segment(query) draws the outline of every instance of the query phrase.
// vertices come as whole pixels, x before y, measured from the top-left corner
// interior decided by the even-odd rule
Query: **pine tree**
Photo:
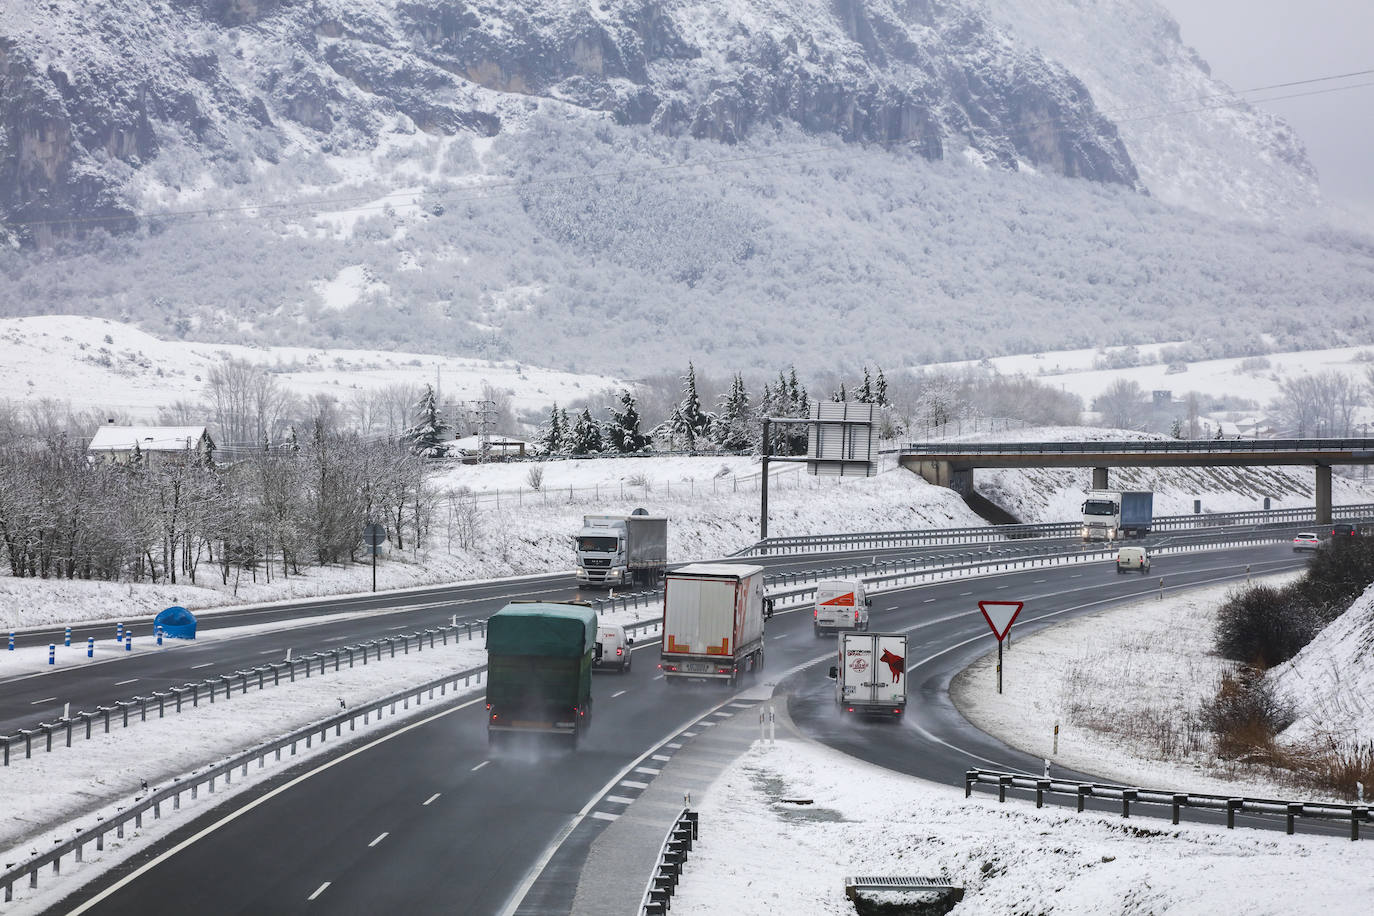
[[[537,442],[539,446],[545,453],[552,454],[563,452],[568,449],[568,432],[566,422],[566,415],[560,415],[560,410],[555,402],[552,406],[548,422],[541,427]]]
[[[683,399],[670,416],[668,428],[676,445],[688,451],[695,451],[699,443],[708,442],[714,416],[702,410],[696,387],[694,366],[689,361],[689,371],[687,376],[683,377]]]
[[[622,390],[620,398],[621,408],[618,412],[613,406],[606,409],[612,414],[606,431],[607,437],[612,448],[621,453],[631,453],[645,450],[651,443],[651,437],[644,435],[640,428],[640,419],[634,398],[628,390]]]
[[[721,411],[714,430],[716,443],[722,450],[739,451],[749,447],[752,440],[749,419],[749,397],[741,375],[737,373],[734,377],[730,389],[722,398],[720,403]],[[765,384],[765,399],[769,393]]]
[[[445,441],[445,434],[450,428],[441,415],[432,386],[426,385],[425,390],[416,406],[417,423],[404,432],[403,439],[413,454],[425,457],[443,457],[447,452],[448,447]]]
[[[859,403],[874,403],[874,395],[868,367],[864,365],[863,372],[864,378],[863,383],[859,391],[857,399]]]
[[[604,447],[601,425],[591,415],[589,409],[584,409],[572,428],[570,450],[572,454],[577,455],[595,454],[601,452]]]
[[[880,366],[877,369],[877,374],[874,389],[874,400],[877,405],[881,407],[886,407],[890,406],[887,384],[883,371]]]
[[[288,428],[288,433],[286,443],[288,450],[294,455],[300,453],[300,446],[297,432],[295,426],[293,425]]]
[[[847,399],[846,387],[842,381],[839,388],[836,392],[832,393],[831,400],[837,403],[844,403]]]
[[[784,415],[793,418],[804,418],[808,416],[810,405],[807,391],[798,382],[795,366],[791,366],[787,383],[788,406]],[[785,440],[788,446],[788,455],[806,454],[808,434],[806,424],[790,424],[785,436]]]

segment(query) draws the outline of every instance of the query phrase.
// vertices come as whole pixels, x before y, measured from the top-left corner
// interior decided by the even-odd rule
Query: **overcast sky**
[[[1374,0],[1160,0],[1181,24],[1183,42],[1193,46],[1211,66],[1213,74],[1237,90],[1277,83],[1374,68]],[[1324,195],[1329,202],[1374,208],[1374,86],[1275,102],[1258,106],[1285,118],[1299,133],[1319,174]],[[1373,75],[1346,82],[1374,82]]]

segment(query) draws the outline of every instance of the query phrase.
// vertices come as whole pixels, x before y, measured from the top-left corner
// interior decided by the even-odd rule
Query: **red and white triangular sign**
[[[979,607],[984,616],[999,642],[1005,638],[1011,626],[1023,607],[1023,602],[1015,601],[978,601]]]

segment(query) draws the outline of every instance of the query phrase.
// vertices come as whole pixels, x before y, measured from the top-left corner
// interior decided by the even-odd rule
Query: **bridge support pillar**
[[[1318,525],[1330,525],[1332,521],[1332,468],[1328,465],[1317,465],[1315,469],[1316,475],[1315,498],[1315,518]]]
[[[1109,488],[1108,477],[1108,468],[1104,467],[1094,467],[1092,470],[1092,489],[1100,489],[1104,490]]]
[[[952,487],[954,472],[949,462],[934,460],[922,460],[913,462],[904,462],[907,468],[918,474],[929,483],[936,486]]]

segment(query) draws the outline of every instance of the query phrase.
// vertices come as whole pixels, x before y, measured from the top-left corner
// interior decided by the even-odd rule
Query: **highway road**
[[[58,645],[59,658],[81,655],[81,664],[51,667],[38,663],[32,672],[0,679],[0,735],[12,735],[58,719],[67,703],[72,711],[88,710],[215,676],[284,659],[288,648],[297,656],[440,625],[487,618],[513,598],[556,601],[602,597],[604,590],[579,592],[570,573],[534,576],[497,582],[463,583],[424,589],[337,598],[316,599],[207,613],[198,618],[201,633],[209,637],[230,627],[255,627],[266,631],[190,642],[167,641],[163,652],[125,654],[115,642],[116,625],[106,623],[74,628],[71,648],[62,646],[63,630],[47,629],[19,635],[17,646]],[[796,572],[869,562],[876,558],[892,560],[965,550],[977,545],[941,546],[771,557],[731,561],[764,565],[772,573]],[[150,639],[151,615],[143,613],[136,638],[142,646]],[[97,662],[83,663],[86,636],[97,638]],[[339,614],[353,615],[346,619],[328,619]]]
[[[533,887],[516,913],[558,913],[573,897],[578,861],[598,823],[617,816],[654,777],[655,756],[668,757],[691,737],[695,719],[727,713],[731,693],[717,684],[669,690],[654,669],[657,644],[639,643],[632,673],[597,675],[594,686],[594,722],[579,750],[572,752],[534,745],[494,755],[488,752],[481,702],[472,698],[322,763],[303,764],[206,814],[125,866],[77,891],[51,912],[247,914],[323,912],[496,913]],[[921,690],[901,731],[910,741],[899,755],[858,728],[835,726],[826,672],[832,644],[812,636],[808,612],[778,613],[768,625],[766,679],[782,679],[798,696],[790,708],[798,723],[841,750],[955,786],[970,765],[1037,771],[1038,762],[971,728],[949,705],[945,690],[952,675],[994,643],[975,605],[979,597],[1024,600],[1019,632],[1157,592],[1160,574],[1175,588],[1241,578],[1247,564],[1257,572],[1288,570],[1304,562],[1284,546],[1208,551],[1158,558],[1152,577],[1118,576],[1110,563],[1037,569],[928,585],[874,598],[873,628],[913,632],[911,677]],[[578,825],[579,847],[562,851],[560,868],[533,879],[552,842]]]

